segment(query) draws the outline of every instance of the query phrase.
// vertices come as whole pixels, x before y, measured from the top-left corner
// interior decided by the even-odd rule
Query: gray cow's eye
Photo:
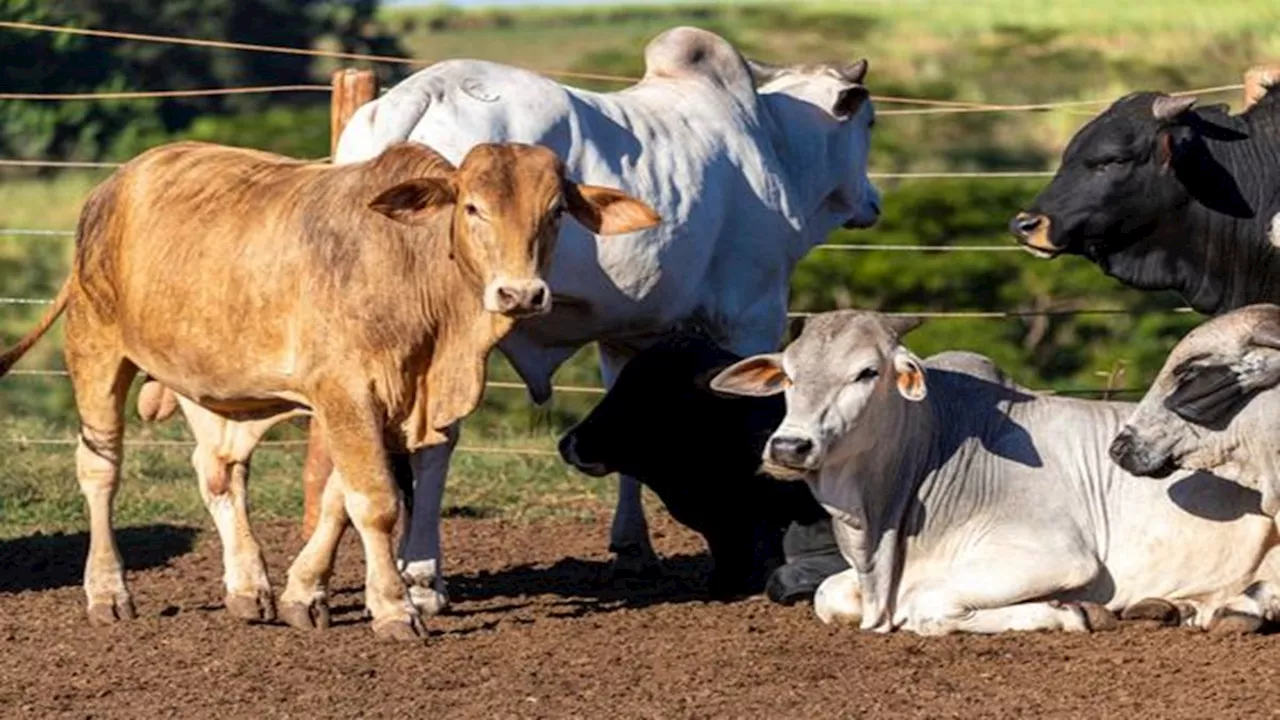
[[[878,377],[879,373],[878,369],[874,367],[869,367],[862,370],[855,379],[855,382],[861,382],[873,379]]]

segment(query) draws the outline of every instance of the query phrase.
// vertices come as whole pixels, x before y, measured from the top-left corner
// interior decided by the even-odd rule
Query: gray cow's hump
[[[925,361],[926,368],[965,374],[1007,388],[1025,390],[1011,379],[988,357],[979,353],[968,351],[951,350],[941,352],[928,357]]]
[[[679,26],[663,32],[650,41],[643,52],[646,68],[645,79],[676,78],[698,76],[713,80],[730,89],[754,93],[753,79],[742,55],[726,40],[717,34],[692,26]]]

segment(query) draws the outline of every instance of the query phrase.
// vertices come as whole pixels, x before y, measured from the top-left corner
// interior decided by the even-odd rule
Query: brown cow
[[[294,628],[327,626],[326,582],[348,513],[364,544],[367,567],[366,601],[375,634],[396,639],[421,638],[424,629],[397,570],[390,538],[399,508],[384,448],[406,451],[442,442],[441,429],[473,411],[482,393],[488,353],[519,317],[548,311],[552,296],[542,277],[565,210],[598,235],[649,228],[660,220],[650,207],[613,189],[581,185],[565,179],[563,161],[546,147],[515,144],[478,144],[457,167],[421,144],[399,143],[368,162],[338,165],[298,161],[265,152],[184,141],[149,150],[122,167],[91,192],[81,213],[73,271],[38,327],[0,358],[0,376],[29,349],[65,309],[66,356],[81,423],[76,475],[88,503],[91,531],[85,578],[89,621],[99,625],[135,616],[111,525],[111,507],[119,476],[126,391],[138,372],[173,390],[198,442],[193,458],[202,494],[223,542],[227,609],[245,619],[274,619],[275,607],[260,549],[249,526],[245,499],[250,457],[263,432],[282,419],[310,414],[325,434],[336,470],[323,494],[318,528],[292,564],[280,601],[279,616]]]

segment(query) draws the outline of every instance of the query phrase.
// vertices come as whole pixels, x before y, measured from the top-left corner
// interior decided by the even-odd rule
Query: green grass
[[[550,434],[509,433],[519,439],[495,443],[492,433],[466,426],[453,461],[445,497],[446,514],[526,520],[548,516],[581,516],[611,504],[617,487],[614,478],[596,479],[577,473],[554,456],[554,439]],[[24,439],[74,439],[74,432],[64,425],[30,420],[0,420],[0,540],[34,533],[82,530],[87,527],[84,505],[75,477],[73,445],[31,445],[13,441]],[[208,522],[190,462],[191,445],[145,446],[149,442],[187,439],[184,425],[178,417],[158,427],[141,428],[138,420],[131,421],[115,515],[117,526],[142,525],[160,520],[194,525]],[[302,506],[301,476],[304,448],[300,446],[265,445],[254,454],[250,487],[250,502],[254,520],[299,520]],[[272,437],[300,438],[301,434],[289,426]],[[650,507],[660,507],[656,498],[649,496]]]
[[[453,57],[483,58],[533,68],[636,76],[643,70],[642,48],[656,33],[678,24],[696,25],[719,32],[750,56],[777,62],[869,58],[869,86],[874,94],[1013,103],[1109,98],[1134,89],[1174,90],[1239,82],[1246,66],[1280,57],[1280,4],[1266,0],[1208,4],[1198,0],[1035,2],[1028,0],[826,0],[806,3],[744,2],[460,12],[436,7],[385,10],[380,21],[400,32],[411,56],[430,61]],[[1005,254],[927,256],[829,253],[811,255],[797,273],[793,300],[805,310],[851,305],[889,309],[971,309],[1108,306],[1167,307],[1168,299],[1123,289],[1080,260],[1051,263]],[[1100,385],[1097,374],[1121,361],[1130,363],[1129,385],[1143,383],[1192,316],[1154,315],[1045,322],[945,321],[922,329],[912,340],[923,352],[952,347],[988,352],[1017,377],[1040,387]],[[1053,167],[1064,144],[1096,107],[1080,111],[884,117],[877,126],[870,166],[881,171],[1042,169]],[[459,512],[517,517],[576,512],[613,499],[616,481],[583,478],[552,456],[489,453],[456,454],[445,502]],[[951,182],[927,186],[881,182],[894,217],[884,229],[836,236],[839,241],[907,243],[1007,243],[1006,214],[1034,192],[1036,182],[968,194]],[[18,446],[0,443],[0,537],[85,527],[70,446]],[[123,525],[160,521],[205,522],[186,448],[138,449],[127,452],[118,518]],[[588,410],[598,396],[560,393],[547,409],[533,409],[522,390],[490,388],[480,411],[464,423],[463,446],[552,450],[557,435]],[[84,196],[108,171],[85,171],[39,181],[19,175],[0,175],[0,227],[72,229]],[[66,378],[22,376],[0,380],[0,438],[73,438],[76,419]],[[51,297],[65,276],[71,251],[70,238],[0,237],[0,297]],[[256,457],[251,493],[255,517],[298,518],[302,450],[268,447]],[[0,345],[8,345],[33,325],[43,307],[0,305]],[[591,347],[564,366],[556,381],[576,385],[599,384]],[[180,419],[142,428],[130,405],[130,437],[181,440],[187,433]],[[61,366],[59,327],[19,365],[26,369]],[[243,119],[200,126],[214,139],[232,139],[263,123]],[[314,114],[275,117],[270,127],[300,124],[297,142],[317,143]],[[491,379],[513,382],[515,373],[495,356]],[[618,83],[580,80],[568,84],[603,90],[620,88]],[[1239,90],[1204,98],[1239,105]],[[272,437],[299,437],[290,426]]]

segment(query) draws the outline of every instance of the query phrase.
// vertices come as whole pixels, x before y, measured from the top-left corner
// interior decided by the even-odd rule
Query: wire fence
[[[0,21],[0,28],[166,44],[182,45],[256,52],[298,55],[389,64],[424,66],[434,64],[430,61],[404,57],[202,39],[177,36],[127,32],[14,21]],[[936,114],[957,113],[1047,111],[1110,104],[1115,98],[1028,104],[1002,104],[882,95],[872,95],[872,100],[878,102],[924,105],[928,108],[879,111],[876,115]],[[543,75],[624,83],[638,83],[643,78],[612,74],[528,68]],[[141,91],[130,93],[130,97],[166,97],[165,93],[181,92],[188,96],[273,91],[266,88],[219,88],[221,89]],[[1245,89],[1243,82],[1178,91],[1170,95],[1203,95]],[[276,91],[319,90],[317,86],[282,86]],[[60,99],[74,99],[74,96],[65,96]]]
[[[161,43],[265,53],[288,54],[377,63],[426,66],[433,63],[412,58],[203,39],[0,20],[0,28],[95,37],[138,42]],[[935,115],[1010,112],[1042,112],[1059,110],[1094,115],[1081,109],[1111,104],[1115,98],[1022,104],[1006,104],[872,94],[873,102],[921,106],[878,110],[877,116]],[[304,92],[331,92],[331,86],[315,84],[282,85],[83,93],[42,93],[12,92],[0,93],[0,100],[45,101],[84,101]],[[1016,319],[1086,315],[1135,315],[1141,312],[1117,308],[1077,308],[1054,310],[888,312],[883,314],[937,319]],[[814,246],[819,250],[869,252],[1024,252],[1015,245],[908,245],[827,243]],[[963,172],[870,172],[869,178],[881,180],[1018,179],[1053,177],[1054,170],[1039,171]],[[79,169],[115,169],[124,163],[22,159],[0,159],[0,167]],[[624,83],[638,82],[642,78],[610,74],[547,69],[533,71],[549,76]],[[459,446],[456,451],[464,453],[557,456],[557,452],[532,448]],[[0,228],[0,237],[64,238],[75,236],[71,230],[27,228]],[[76,445],[76,438],[40,438],[0,437],[0,444],[28,447]],[[1041,390],[1045,394],[1110,396],[1145,392],[1143,388]],[[193,441],[130,439],[125,444],[138,447],[167,448],[194,447]],[[1241,90],[1246,86],[1236,83],[1172,92],[1174,96],[1202,95]],[[45,377],[67,378],[68,372],[60,369],[14,369],[9,375],[34,378]],[[23,306],[50,305],[51,298],[21,297],[0,297],[0,305]],[[552,389],[562,393],[604,394],[604,388],[593,386],[557,385]],[[272,441],[260,443],[261,447],[302,448],[307,441]],[[489,381],[487,387],[507,390],[526,389],[524,383]],[[792,311],[787,317],[804,318],[817,313]],[[1168,312],[1192,312],[1192,308],[1180,307]]]

